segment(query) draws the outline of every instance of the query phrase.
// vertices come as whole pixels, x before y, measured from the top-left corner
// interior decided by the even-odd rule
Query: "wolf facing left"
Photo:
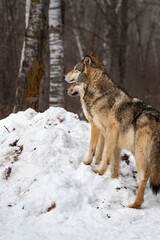
[[[104,144],[104,139],[103,135],[98,128],[91,119],[87,111],[87,109],[83,108],[83,111],[86,118],[90,123],[91,125],[91,135],[90,142],[89,153],[87,159],[83,162],[88,165],[92,163],[94,155],[95,155],[95,158],[94,163],[98,165],[102,157],[102,155]],[[84,72],[85,65],[83,59],[81,62],[77,63],[73,70],[70,72],[65,76],[65,80],[69,83],[74,83],[77,81],[79,74],[79,73]],[[104,72],[105,70],[104,65],[98,61],[98,60],[93,52],[89,55],[92,59],[92,64],[94,64],[94,67],[101,68]],[[74,95],[75,94],[71,95],[74,96]],[[82,105],[83,107],[83,102]],[[82,77],[81,75],[80,77]]]
[[[119,175],[120,155],[121,149],[125,148],[131,151],[135,155],[136,166],[139,177],[139,186],[135,201],[128,206],[132,208],[140,208],[144,199],[144,193],[147,182],[150,176],[150,183],[153,193],[157,194],[160,190],[160,113],[156,110],[142,101],[136,98],[132,98],[119,87],[110,79],[105,70],[95,65],[92,56],[87,56],[80,62],[83,63],[83,67],[76,75],[76,82],[70,86],[67,93],[71,96],[80,95],[81,102],[84,113],[87,115],[104,136],[104,147],[102,156],[102,160],[99,167],[95,172],[101,175],[105,173],[105,172],[110,161],[111,167],[111,177],[115,177]],[[75,75],[73,75],[75,69],[69,73],[70,77],[74,79]]]

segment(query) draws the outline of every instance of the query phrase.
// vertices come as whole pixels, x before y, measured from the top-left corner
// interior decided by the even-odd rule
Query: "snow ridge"
[[[55,239],[62,240],[80,239],[87,240],[91,238],[94,240],[103,239],[159,239],[160,234],[159,221],[160,200],[158,196],[153,196],[147,184],[145,195],[145,201],[141,210],[130,209],[125,207],[134,200],[137,189],[138,179],[135,166],[134,158],[129,152],[125,152],[131,155],[129,159],[121,161],[121,167],[119,179],[110,179],[110,169],[102,176],[97,175],[91,171],[91,166],[84,165],[83,162],[87,156],[89,147],[90,127],[88,123],[79,120],[77,115],[66,111],[62,108],[53,108],[53,107],[42,113],[37,113],[31,109],[16,114],[12,114],[7,118],[0,121],[0,197],[0,239],[7,240],[18,240],[22,239],[27,240],[51,240]],[[97,167],[92,164],[92,168]]]

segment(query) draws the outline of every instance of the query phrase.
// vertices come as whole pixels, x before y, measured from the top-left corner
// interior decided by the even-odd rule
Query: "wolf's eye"
[[[77,69],[77,67],[74,67],[75,72]]]

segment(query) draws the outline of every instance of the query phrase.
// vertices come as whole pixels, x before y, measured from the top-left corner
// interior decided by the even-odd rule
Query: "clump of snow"
[[[110,169],[102,176],[97,175],[91,171],[91,166],[85,166],[82,162],[86,159],[89,149],[90,125],[84,121],[80,121],[75,114],[68,112],[61,108],[51,108],[43,113],[37,113],[31,109],[16,114],[12,114],[7,118],[0,121],[0,228],[0,239],[7,240],[32,240],[51,240],[55,239],[59,240],[90,239],[96,240],[101,239],[159,239],[160,233],[159,223],[160,201],[159,196],[153,196],[147,184],[145,195],[145,201],[141,210],[130,209],[126,206],[134,201],[137,189],[138,182],[138,178],[135,166],[134,157],[130,156],[129,160],[121,160],[121,167],[119,179],[110,179]]]

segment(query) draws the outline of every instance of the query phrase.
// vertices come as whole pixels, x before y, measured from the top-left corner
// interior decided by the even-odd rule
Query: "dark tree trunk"
[[[30,107],[38,111],[39,109],[39,95],[40,83],[44,75],[43,52],[45,39],[46,37],[45,35],[46,31],[45,31],[47,24],[47,17],[49,5],[49,0],[31,0],[29,15],[29,19],[28,26],[26,30],[25,38],[24,53],[24,57],[20,71],[19,76],[17,83],[16,103],[14,110],[16,112],[20,110],[24,110]]]
[[[14,104],[16,86],[16,79],[18,75],[18,69],[24,33],[24,26],[25,0],[1,0],[0,3],[0,118],[6,117],[12,112]]]
[[[110,41],[110,69],[109,71],[112,78],[117,81],[118,78],[119,80],[119,75],[117,69],[118,71],[118,18],[116,10],[117,6],[117,0],[112,0],[109,6],[108,13],[108,21],[107,21],[110,27],[109,35]]]
[[[125,71],[126,63],[126,57],[127,41],[127,37],[128,23],[127,19],[128,5],[128,0],[122,0],[121,4],[120,19],[120,36],[119,53],[119,83],[122,87],[124,84]]]

